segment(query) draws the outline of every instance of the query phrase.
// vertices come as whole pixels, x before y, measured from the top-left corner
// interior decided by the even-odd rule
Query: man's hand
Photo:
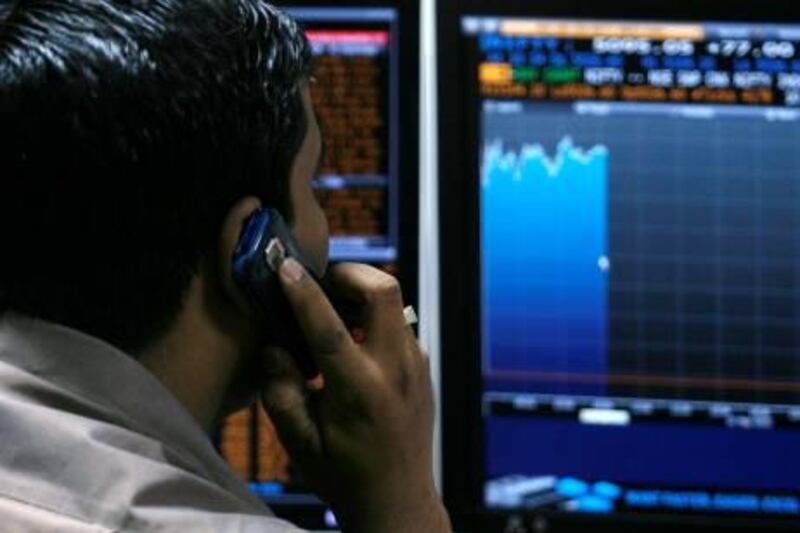
[[[319,286],[305,273],[296,261],[286,260],[280,271],[281,282],[309,347],[324,376],[325,389],[309,393],[289,354],[273,349],[265,359],[265,371],[268,377],[262,399],[283,443],[309,483],[333,506],[345,532],[450,532],[449,519],[435,490],[432,472],[432,437],[434,410],[428,360],[404,318],[402,295],[397,281],[389,275],[368,266],[351,264],[334,267],[329,274],[331,294],[359,309],[360,327],[366,336],[363,344],[355,344],[347,328]]]

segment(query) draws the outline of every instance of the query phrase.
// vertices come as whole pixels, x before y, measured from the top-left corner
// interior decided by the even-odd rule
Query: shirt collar
[[[234,474],[212,446],[209,438],[190,414],[152,374],[132,357],[104,341],[63,326],[7,313],[0,321],[0,359],[24,371],[67,391],[81,400],[83,411],[159,441],[169,452],[176,464],[223,487],[251,503],[258,503],[256,498]]]

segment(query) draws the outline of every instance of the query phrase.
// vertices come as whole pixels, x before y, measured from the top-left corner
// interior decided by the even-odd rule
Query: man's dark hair
[[[261,0],[16,0],[0,22],[0,312],[13,311],[71,326],[102,338],[130,351],[140,350],[164,333],[175,319],[190,281],[206,258],[213,262],[223,219],[237,199],[252,194],[290,215],[288,176],[307,129],[299,86],[309,70],[309,44],[293,21]]]

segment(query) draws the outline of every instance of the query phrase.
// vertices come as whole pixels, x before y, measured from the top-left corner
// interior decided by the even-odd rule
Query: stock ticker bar
[[[774,106],[800,106],[800,33],[797,29],[774,26],[746,27],[729,24],[705,25],[540,21],[505,19],[469,18],[464,21],[464,30],[476,36],[481,60],[478,73],[480,92],[483,97],[565,101],[580,100],[724,104]]]

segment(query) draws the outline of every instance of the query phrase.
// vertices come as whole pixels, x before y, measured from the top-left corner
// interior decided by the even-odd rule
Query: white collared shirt
[[[11,315],[0,320],[0,531],[27,532],[55,531],[64,532],[159,531],[288,533],[299,531],[291,525],[273,517],[267,507],[238,479],[219,456],[198,424],[154,376],[129,356],[102,341],[64,327]]]

